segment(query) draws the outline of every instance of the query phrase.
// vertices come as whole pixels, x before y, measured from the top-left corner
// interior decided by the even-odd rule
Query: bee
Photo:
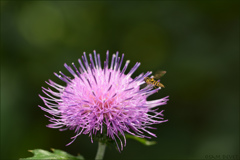
[[[154,88],[158,87],[162,87],[165,88],[165,86],[163,84],[156,80],[154,79],[158,79],[167,73],[165,72],[167,71],[157,71],[155,75],[151,77],[145,77],[144,79],[146,83],[146,84],[150,85],[148,84],[154,85]]]

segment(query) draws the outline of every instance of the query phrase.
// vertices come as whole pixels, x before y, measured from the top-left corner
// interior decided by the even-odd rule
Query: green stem
[[[98,150],[96,155],[95,160],[102,160],[103,158],[106,146],[107,145],[100,142],[98,142]]]

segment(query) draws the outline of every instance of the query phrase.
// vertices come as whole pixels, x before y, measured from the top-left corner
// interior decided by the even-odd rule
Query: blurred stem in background
[[[106,146],[107,145],[100,142],[98,144],[98,148],[97,153],[95,159],[96,160],[102,160],[105,152]]]

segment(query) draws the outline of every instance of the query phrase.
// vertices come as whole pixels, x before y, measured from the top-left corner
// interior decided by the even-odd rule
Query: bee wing
[[[154,76],[155,79],[159,79],[160,78],[166,74],[166,71],[162,71],[158,70],[158,72],[157,70]]]

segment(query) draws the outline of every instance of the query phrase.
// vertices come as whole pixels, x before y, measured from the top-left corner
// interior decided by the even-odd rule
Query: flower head
[[[88,134],[91,138],[98,133],[103,134],[104,126],[105,128],[107,137],[115,141],[118,147],[117,139],[119,139],[122,151],[123,145],[120,135],[124,136],[124,145],[126,145],[125,133],[144,138],[151,138],[144,133],[156,137],[156,135],[147,130],[150,129],[155,129],[150,125],[166,122],[162,117],[163,116],[162,111],[158,111],[154,107],[166,104],[168,96],[161,99],[151,101],[147,101],[147,97],[157,92],[160,88],[152,90],[153,86],[148,84],[145,88],[140,89],[140,85],[145,83],[144,78],[152,74],[151,72],[143,73],[133,79],[132,80],[131,76],[141,64],[137,62],[134,67],[126,74],[125,73],[130,61],[126,61],[125,65],[121,68],[123,62],[124,54],[122,54],[122,58],[118,57],[118,53],[112,55],[110,66],[109,65],[109,52],[107,51],[103,68],[101,65],[100,55],[94,51],[94,60],[91,54],[89,53],[90,63],[89,63],[85,53],[82,57],[82,61],[78,59],[80,65],[79,70],[73,62],[71,67],[64,63],[65,68],[71,73],[73,78],[67,76],[61,72],[58,74],[54,73],[57,77],[66,83],[66,86],[62,86],[50,80],[46,83],[54,89],[46,88],[42,87],[46,97],[39,95],[47,107],[38,106],[43,110],[49,113],[51,117],[47,116],[52,123],[46,126],[50,128],[59,128],[61,131],[66,129],[75,130],[76,134],[72,139],[74,140],[67,145],[71,144],[80,134]]]

